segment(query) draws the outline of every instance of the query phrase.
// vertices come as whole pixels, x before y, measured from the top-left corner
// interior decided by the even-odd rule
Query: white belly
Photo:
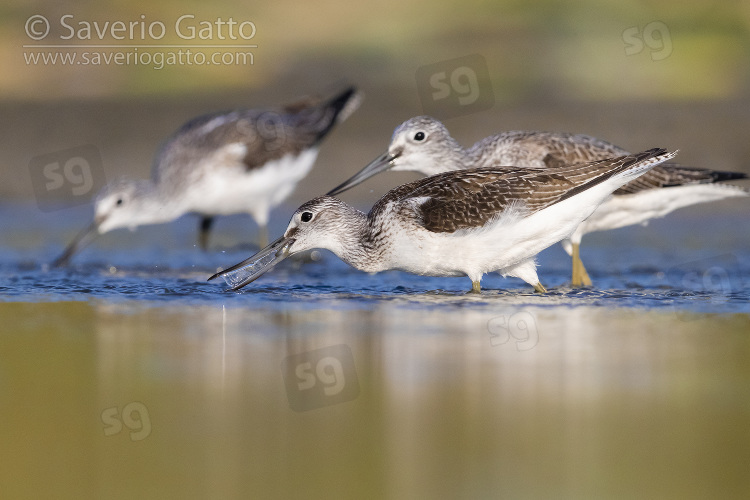
[[[483,274],[494,271],[501,272],[532,260],[539,252],[570,235],[585,217],[589,216],[611,188],[603,183],[580,194],[526,217],[517,211],[510,210],[481,230],[461,230],[454,233],[432,233],[421,228],[415,231],[406,228],[393,234],[391,250],[385,262],[385,268],[395,268],[417,274],[437,276],[457,276],[466,275],[477,281]]]
[[[216,175],[205,175],[202,182],[192,187],[186,196],[188,210],[208,215],[228,215],[240,213],[250,213],[260,225],[266,225],[270,210],[279,204],[291,194],[298,182],[308,174],[314,163],[318,153],[318,149],[308,149],[296,156],[288,154],[277,160],[269,162],[257,169],[246,171],[242,167],[234,168],[217,169]]]

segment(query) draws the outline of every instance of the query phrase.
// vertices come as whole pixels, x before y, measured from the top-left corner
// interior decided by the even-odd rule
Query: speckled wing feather
[[[482,167],[489,167],[497,165],[512,165],[523,168],[554,168],[628,155],[630,153],[610,143],[587,135],[530,131],[509,131],[485,139],[477,143],[469,150],[469,154],[475,158],[476,163]]]
[[[554,169],[577,163],[596,161],[630,154],[628,152],[606,141],[586,135],[549,132],[523,131],[510,131],[487,138],[474,145],[470,151],[476,158],[482,158],[481,166],[486,167],[503,164],[527,168],[539,168]],[[711,183],[748,178],[746,173],[728,172],[688,167],[669,162],[665,162],[612,193],[616,195],[633,194],[645,190],[700,183]],[[483,150],[485,154],[480,155]]]
[[[674,163],[664,163],[656,167],[642,176],[634,180],[617,190],[614,194],[618,195],[631,194],[651,189],[662,188],[692,184],[707,184],[748,178],[747,174],[739,172],[730,172],[707,169],[687,167]]]
[[[258,168],[270,161],[278,159],[287,154],[297,155],[303,150],[317,145],[336,124],[348,117],[359,104],[359,97],[354,88],[349,88],[325,102],[308,100],[306,106],[299,102],[281,110],[240,110],[224,113],[217,113],[198,117],[185,124],[165,143],[156,159],[154,175],[155,180],[172,173],[158,170],[160,165],[165,165],[169,168],[188,168],[204,160],[211,155],[222,155],[224,151],[228,157],[244,152],[239,158],[247,170]]]
[[[457,230],[482,227],[513,204],[517,204],[529,215],[575,195],[600,183],[639,162],[666,153],[666,150],[657,148],[642,153],[593,162],[546,170],[532,169],[485,168],[446,172],[397,187],[385,195],[372,209],[370,217],[375,218],[395,203],[403,216],[412,218],[416,223],[433,232],[453,232]]]

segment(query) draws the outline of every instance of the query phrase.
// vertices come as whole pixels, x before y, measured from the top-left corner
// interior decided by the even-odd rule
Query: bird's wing
[[[462,229],[480,228],[512,206],[517,207],[529,215],[582,192],[608,179],[614,175],[642,161],[667,152],[661,149],[654,149],[642,153],[548,170],[530,169],[487,168],[456,171],[443,173],[400,186],[387,193],[373,208],[369,217],[373,217],[395,205],[402,216],[411,218],[415,222],[431,232],[452,232]]]
[[[512,165],[524,168],[554,168],[628,155],[629,153],[608,142],[587,135],[552,132],[526,131],[509,131],[489,137],[477,143],[469,150],[469,154],[477,158],[483,168],[498,165]]]
[[[210,114],[198,117],[186,123],[165,142],[155,162],[154,178],[163,177],[167,170],[190,168],[211,159],[216,155],[227,157],[243,150],[244,154],[238,157],[246,170],[252,170],[290,154],[295,156],[306,149],[316,147],[332,128],[351,114],[358,106],[361,96],[351,87],[329,99],[301,101],[277,110],[264,110],[252,109]]]
[[[287,105],[282,112],[266,112],[254,117],[254,126],[250,129],[255,132],[254,140],[247,145],[248,149],[244,162],[249,170],[260,166],[271,160],[277,159],[288,154],[297,155],[305,149],[317,147],[334,126],[349,117],[360,106],[361,96],[354,87],[350,87],[326,100],[310,98]]]
[[[610,143],[597,138],[580,134],[574,135],[568,134],[548,133],[542,135],[541,142],[546,152],[542,160],[547,168],[560,168],[570,165],[596,161],[628,155],[628,152]]]
[[[670,162],[659,165],[642,176],[632,181],[613,193],[617,195],[624,194],[632,194],[651,189],[663,188],[693,184],[707,184],[719,182],[744,179],[749,178],[747,174],[740,172],[719,171],[707,169],[687,167]]]
[[[510,164],[527,168],[559,169],[574,164],[628,155],[628,152],[606,141],[588,135],[547,132],[521,131],[513,131],[495,135],[495,147],[487,150],[497,151],[496,155]],[[670,162],[665,162],[615,191],[614,195],[632,194],[652,189],[701,183],[713,183],[747,178],[747,174],[739,172],[730,172],[688,167]],[[490,160],[484,166],[494,165]]]

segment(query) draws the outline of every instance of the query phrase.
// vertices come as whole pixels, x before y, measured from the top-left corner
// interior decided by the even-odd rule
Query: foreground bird
[[[387,151],[345,182],[327,194],[334,196],[383,171],[415,171],[427,175],[456,170],[511,165],[526,168],[549,169],[566,165],[628,155],[627,151],[602,140],[584,135],[526,131],[511,131],[488,137],[465,150],[451,136],[443,124],[434,118],[423,116],[408,120],[396,128]],[[562,241],[563,247],[572,258],[572,286],[591,285],[591,281],[580,257],[580,243],[583,236],[588,233],[647,223],[650,219],[664,216],[676,209],[694,204],[748,195],[748,189],[716,182],[748,178],[746,174],[685,167],[672,163],[664,163],[637,179],[616,190],[602,205],[569,236]]]
[[[94,222],[75,238],[52,266],[65,265],[75,252],[87,244],[97,235],[122,227],[134,228],[138,226],[169,222],[187,213],[200,214],[199,244],[205,250],[214,216],[248,212],[260,226],[261,247],[267,243],[266,228],[270,210],[289,196],[299,181],[307,175],[315,162],[321,142],[335,125],[345,120],[358,106],[361,98],[354,88],[349,88],[328,100],[310,99],[291,104],[280,110],[241,110],[198,117],[185,124],[163,145],[156,158],[152,172],[153,180],[124,180],[108,185],[96,199]]]
[[[482,274],[493,271],[523,279],[539,292],[546,291],[537,277],[535,257],[540,251],[570,235],[613,191],[676,155],[663,149],[653,149],[642,153],[595,162],[544,170],[501,167],[452,171],[425,178],[393,189],[380,199],[367,215],[330,196],[318,197],[302,205],[294,214],[284,235],[252,257],[208,279],[223,277],[234,291],[255,280],[291,254],[317,248],[328,249],[350,265],[362,271],[373,272],[397,269],[420,275],[439,276],[468,276],[472,282],[472,291],[479,292]]]

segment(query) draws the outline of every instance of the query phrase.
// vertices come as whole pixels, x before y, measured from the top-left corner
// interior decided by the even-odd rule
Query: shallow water
[[[691,208],[644,228],[630,228],[588,238],[582,253],[597,288],[570,289],[568,262],[559,246],[540,255],[540,277],[551,293],[541,296],[521,281],[485,276],[482,294],[467,294],[469,279],[419,277],[397,272],[370,275],[353,270],[328,253],[284,263],[240,293],[226,292],[223,283],[204,281],[210,274],[250,256],[252,248],[237,245],[255,229],[244,217],[220,221],[214,239],[218,252],[202,253],[192,247],[196,220],[188,218],[166,226],[108,234],[78,256],[70,268],[50,271],[44,267],[86,221],[86,209],[44,215],[25,205],[0,206],[0,419],[0,476],[4,498],[116,498],[475,498],[742,497],[750,493],[750,300],[750,238],[744,204],[736,203],[711,214]],[[287,221],[276,218],[271,236],[280,232]]]

